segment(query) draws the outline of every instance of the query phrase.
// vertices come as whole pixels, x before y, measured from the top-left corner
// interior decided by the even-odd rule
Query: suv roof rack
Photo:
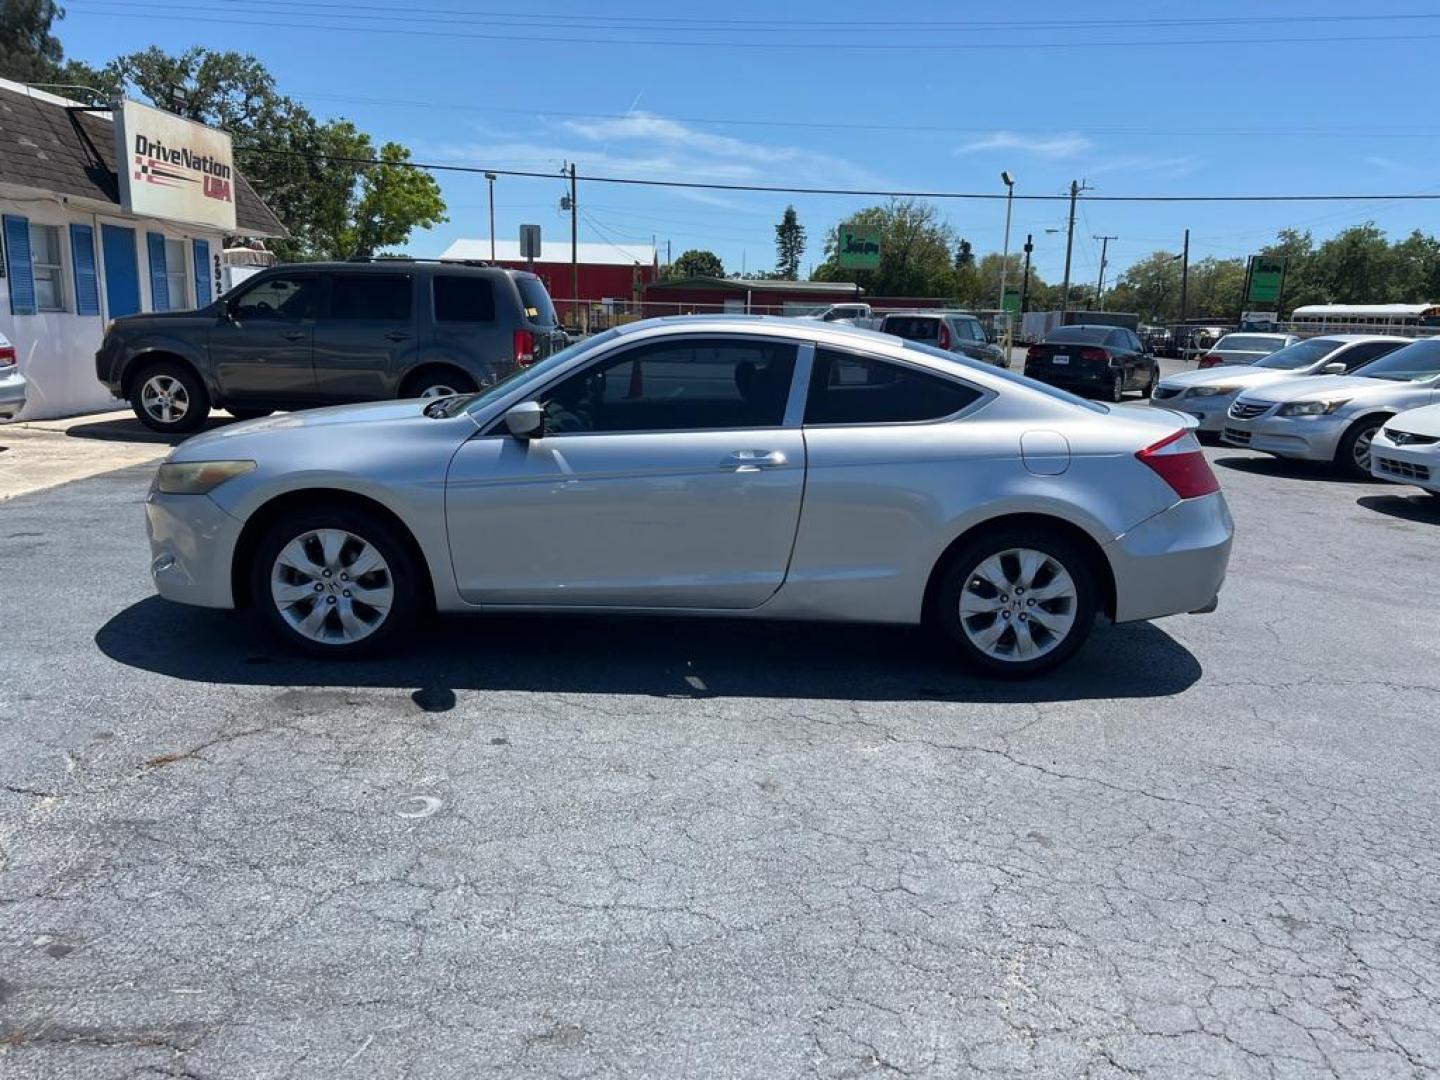
[[[478,267],[488,267],[494,265],[486,260],[468,259],[421,258],[408,255],[381,255],[377,256],[351,256],[342,261],[349,263],[363,264],[401,262],[473,266]]]

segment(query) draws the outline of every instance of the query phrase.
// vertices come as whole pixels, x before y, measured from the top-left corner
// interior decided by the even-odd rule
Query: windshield
[[[476,394],[466,395],[456,399],[443,399],[457,402],[448,410],[451,416],[462,410],[473,413],[501,397],[528,383],[544,381],[550,373],[580,354],[620,336],[620,330],[612,329],[575,343],[530,366],[517,369]]]
[[[1343,343],[1332,339],[1314,338],[1275,351],[1257,362],[1254,367],[1282,370],[1294,370],[1316,364],[1340,348]]]
[[[1104,344],[1113,328],[1109,327],[1085,326],[1073,326],[1056,329],[1043,340],[1048,343],[1079,343]]]
[[[1353,375],[1400,382],[1425,380],[1440,373],[1440,339],[1426,339],[1400,348],[1370,363],[1355,369]]]
[[[966,367],[983,370],[988,376],[1005,380],[1065,403],[1082,407],[1093,412],[1107,414],[1111,411],[1107,406],[1005,369],[986,364],[912,340],[905,340],[905,347],[942,360],[953,367]]]
[[[1284,343],[1283,339],[1265,336],[1230,334],[1221,338],[1217,344],[1213,347],[1213,351],[1225,351],[1230,350],[1272,353],[1279,349]]]
[[[526,310],[526,316],[532,321],[545,325],[558,325],[558,319],[551,298],[542,282],[537,277],[516,275],[515,280]]]

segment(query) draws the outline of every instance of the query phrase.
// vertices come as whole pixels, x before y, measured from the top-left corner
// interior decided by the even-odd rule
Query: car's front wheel
[[[186,364],[174,361],[162,361],[150,365],[137,374],[132,384],[130,402],[137,418],[150,429],[165,434],[194,432],[205,422],[211,407],[209,395],[199,375]]]
[[[1335,456],[1335,466],[1350,479],[1371,479],[1371,447],[1374,439],[1387,419],[1383,417],[1366,417],[1353,424],[1340,439]]]
[[[251,574],[252,601],[271,631],[291,647],[317,657],[343,659],[379,653],[405,638],[417,619],[423,593],[421,569],[403,539],[381,518],[346,506],[321,506],[287,513],[269,526],[259,545]]]
[[[1145,399],[1152,399],[1158,380],[1158,369],[1151,369],[1145,387],[1143,388],[1142,395]]]
[[[991,674],[1014,678],[1032,677],[1053,669],[1071,657],[1087,639],[1096,615],[1096,577],[1084,552],[1067,538],[1032,528],[1007,528],[990,531],[966,544],[945,563],[934,596],[938,623],[969,664]]]

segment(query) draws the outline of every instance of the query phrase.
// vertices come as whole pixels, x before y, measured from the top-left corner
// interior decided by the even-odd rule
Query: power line
[[[146,0],[71,0],[83,9],[99,5],[108,17],[128,17],[177,22],[310,31],[471,40],[629,47],[710,48],[792,51],[807,41],[767,42],[724,39],[700,41],[689,38],[605,38],[465,32],[448,29],[426,30],[403,26],[363,27],[305,22],[225,18],[194,14],[171,14],[148,8],[132,10],[124,6],[142,4]],[[1250,37],[1021,42],[1014,41],[941,43],[932,41],[899,43],[875,42],[867,36],[825,44],[828,50],[876,52],[1014,51],[1128,48],[1162,48],[1169,45],[1190,47],[1215,46],[1237,47],[1327,43],[1422,42],[1440,39],[1440,34],[1397,34],[1326,36]],[[406,24],[416,21],[407,17]]]
[[[588,182],[632,186],[767,193],[987,201],[1007,199],[1006,193],[838,188],[727,183],[576,174],[576,179]],[[1227,203],[1405,201],[1440,201],[1440,192],[1386,194],[1124,195],[1086,195],[1086,201],[1129,203]],[[554,172],[408,161],[399,162],[353,156],[317,154],[239,143],[238,148],[248,152],[304,159],[322,160],[362,166],[397,165],[429,171],[468,174],[482,174],[487,171],[510,176],[555,179]],[[1051,202],[1068,202],[1069,195],[1016,194],[1015,200]]]

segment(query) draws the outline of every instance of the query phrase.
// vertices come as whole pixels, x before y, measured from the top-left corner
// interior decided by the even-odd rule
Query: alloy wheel
[[[1373,440],[1380,427],[1376,426],[1360,432],[1353,442],[1351,450],[1352,458],[1355,466],[1360,472],[1369,475],[1371,468],[1370,458]]]
[[[459,391],[445,384],[432,384],[424,389],[419,395],[421,399],[431,399],[457,395]]]
[[[156,374],[145,381],[141,391],[141,403],[147,414],[160,423],[168,425],[180,422],[190,410],[190,396],[184,385],[179,379],[167,374]]]
[[[961,592],[959,607],[960,624],[969,641],[989,658],[1010,662],[1029,661],[1045,656],[1063,643],[1076,623],[1078,589],[1070,573],[1052,556],[1030,548],[1011,548],[991,555],[970,573]]]
[[[359,535],[344,529],[312,529],[294,538],[280,550],[271,571],[270,594],[279,614],[298,633],[313,642],[328,645],[351,644],[371,636],[384,622],[395,602],[395,582],[389,566],[376,546]]]

